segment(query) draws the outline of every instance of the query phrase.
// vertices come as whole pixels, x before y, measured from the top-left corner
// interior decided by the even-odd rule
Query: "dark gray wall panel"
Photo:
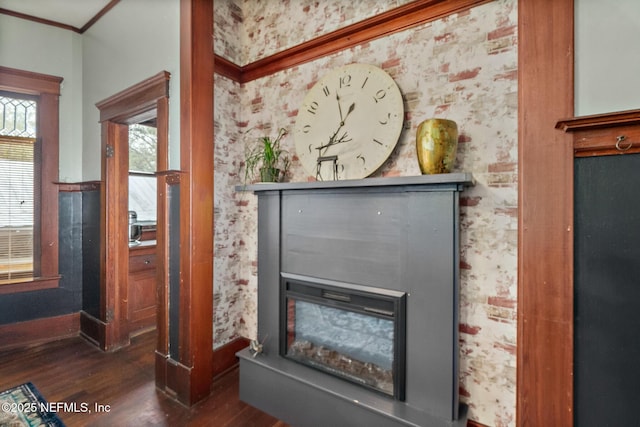
[[[59,193],[59,271],[61,278],[58,288],[2,295],[0,297],[0,324],[6,324],[62,315],[76,312],[80,310],[82,302],[82,213],[81,193],[75,192]]]
[[[637,365],[640,358],[640,311],[637,306],[640,301],[640,173],[640,153],[621,156],[608,156],[577,159],[575,163],[575,274],[574,331],[575,425],[581,427],[637,425],[637,415],[632,408],[640,401],[640,370]]]
[[[83,310],[96,318],[100,318],[100,191],[86,191],[82,193],[82,261],[83,269],[82,280],[83,284],[82,307]]]
[[[169,355],[174,360],[180,360],[179,344],[180,342],[180,185],[171,185],[168,191],[169,216],[168,220],[169,274],[169,338]]]

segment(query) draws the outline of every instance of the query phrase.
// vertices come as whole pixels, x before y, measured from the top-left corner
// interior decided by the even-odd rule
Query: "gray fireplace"
[[[240,398],[294,426],[338,425],[343,426],[466,426],[466,406],[458,402],[459,193],[474,181],[469,173],[439,175],[323,182],[252,185],[248,189],[258,194],[258,337],[263,343],[263,352],[256,354],[247,349],[240,352]]]

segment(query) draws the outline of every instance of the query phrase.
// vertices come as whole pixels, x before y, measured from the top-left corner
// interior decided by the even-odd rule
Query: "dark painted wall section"
[[[82,289],[82,193],[78,192],[60,192],[59,197],[59,272],[61,276],[59,288],[9,294],[0,296],[0,324],[6,324],[73,313],[79,311],[81,307]]]
[[[93,310],[99,308],[99,219],[100,195],[99,191],[90,191],[82,192],[59,192],[59,272],[61,276],[59,288],[0,295],[0,324],[7,324],[74,313],[82,309]]]
[[[637,364],[640,359],[640,312],[637,305],[640,299],[640,190],[637,185],[640,180],[640,153],[620,156],[589,157],[577,159],[575,163],[575,339],[574,368],[575,384],[574,399],[575,425],[581,427],[638,425],[638,416],[633,409],[639,400],[640,371]]]
[[[170,261],[169,266],[169,354],[173,360],[179,360],[180,328],[180,243],[180,188],[177,184],[169,187],[168,197],[169,207],[169,244],[170,252],[169,257]]]
[[[82,240],[82,263],[83,267],[82,276],[83,291],[82,298],[82,310],[86,312],[94,317],[99,318],[100,306],[100,218],[100,190],[83,192],[82,207],[82,227],[83,231]]]

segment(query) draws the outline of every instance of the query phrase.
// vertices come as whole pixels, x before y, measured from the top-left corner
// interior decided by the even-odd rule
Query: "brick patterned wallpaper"
[[[215,291],[214,339],[217,347],[238,336],[254,338],[256,334],[256,199],[252,194],[235,193],[234,186],[243,182],[241,167],[245,144],[263,133],[275,134],[280,126],[292,130],[297,112],[307,89],[329,69],[352,62],[372,63],[392,74],[405,98],[406,123],[396,149],[375,176],[419,175],[414,145],[417,124],[430,117],[450,118],[458,123],[460,134],[456,171],[473,172],[478,184],[462,194],[460,371],[462,400],[470,405],[470,418],[486,425],[499,427],[515,425],[517,264],[517,0],[498,0],[462,13],[368,43],[240,86],[219,75],[215,80]],[[225,56],[249,55],[249,63],[265,53],[280,49],[283,37],[304,39],[304,30],[316,36],[316,28],[325,24],[321,15],[289,12],[290,2],[238,0],[238,6],[229,0],[227,13],[216,18],[216,29],[229,23],[229,17],[238,15],[231,28],[219,32],[230,35],[226,43],[216,42],[216,48],[225,49]],[[231,40],[231,34],[244,23],[262,22],[261,33],[247,31],[247,40]],[[289,181],[311,180],[294,157]],[[350,0],[334,0],[323,3],[329,8],[349,10]],[[293,137],[288,134],[283,143],[295,154]],[[270,4],[269,10],[259,7],[266,3]],[[258,45],[246,49],[245,44]]]
[[[311,0],[216,0],[214,7],[216,26],[214,36],[214,44],[215,52],[238,65],[244,65],[349,25],[409,3],[414,0],[360,0],[356,1],[336,0],[325,1]]]

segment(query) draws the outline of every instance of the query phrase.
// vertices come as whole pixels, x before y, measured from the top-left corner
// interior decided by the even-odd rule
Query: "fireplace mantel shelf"
[[[432,186],[436,187],[447,186],[473,186],[475,182],[471,173],[457,172],[459,173],[393,177],[369,178],[354,180],[330,181],[294,182],[278,183],[258,183],[245,186],[237,186],[236,191],[251,191],[255,192],[268,191],[309,190],[314,189],[341,189],[370,187],[417,186]]]

